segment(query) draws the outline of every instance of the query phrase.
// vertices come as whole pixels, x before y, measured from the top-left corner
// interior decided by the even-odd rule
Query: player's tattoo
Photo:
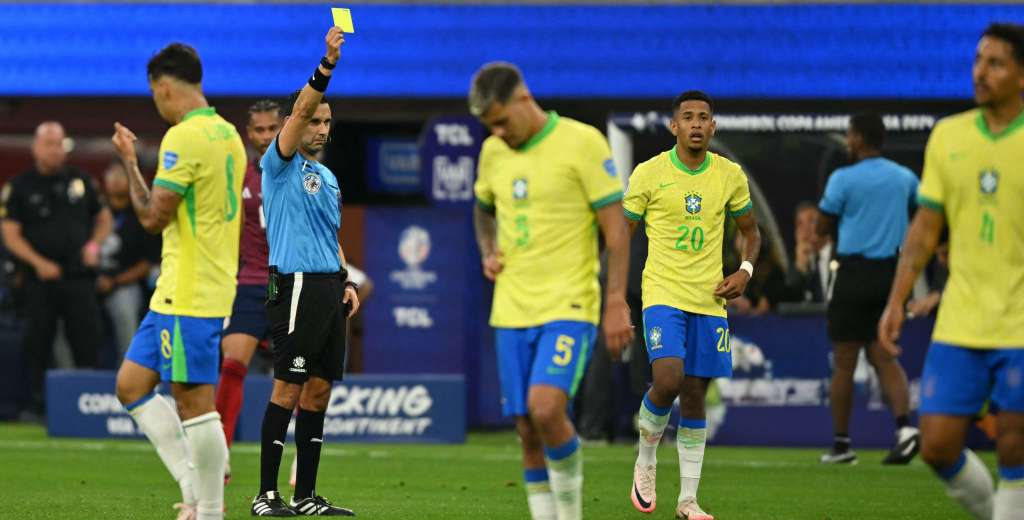
[[[147,186],[138,166],[137,159],[132,159],[124,162],[124,167],[128,173],[129,185],[129,193],[133,208],[137,216],[141,219],[145,217],[149,210],[151,200],[149,187]]]
[[[496,251],[496,221],[495,216],[487,213],[478,207],[474,207],[474,216],[473,220],[476,240],[482,256],[484,257]]]

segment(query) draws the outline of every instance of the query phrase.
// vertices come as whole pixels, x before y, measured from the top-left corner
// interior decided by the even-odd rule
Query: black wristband
[[[348,280],[344,283],[346,287],[350,287],[357,291],[358,291],[359,286],[355,282]]]
[[[332,70],[336,67],[336,63],[334,64],[330,63],[326,56],[325,56],[321,58],[320,65],[324,67],[324,68],[328,70]]]
[[[318,66],[307,83],[315,90],[322,93],[326,91],[331,76],[324,75],[320,70]]]

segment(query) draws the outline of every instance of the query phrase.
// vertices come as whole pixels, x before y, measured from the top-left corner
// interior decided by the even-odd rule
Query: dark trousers
[[[43,411],[45,404],[45,373],[52,363],[58,317],[63,319],[65,333],[77,368],[96,368],[98,349],[101,339],[101,318],[94,278],[88,277],[43,282],[36,279],[27,280],[23,291],[25,326],[22,342],[22,349],[27,381],[25,408],[37,412]]]

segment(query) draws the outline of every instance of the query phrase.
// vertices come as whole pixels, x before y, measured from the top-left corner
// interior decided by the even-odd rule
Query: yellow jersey
[[[934,341],[970,348],[1024,348],[1024,220],[1024,112],[1001,134],[995,135],[990,132],[980,110],[976,109],[942,119],[932,131],[926,149],[923,176],[918,193],[919,204],[944,213],[949,229],[949,263],[950,275],[943,293],[933,337]]]
[[[490,324],[495,327],[520,328],[538,326],[552,321],[565,320],[599,323],[600,305],[597,209],[622,200],[622,182],[615,171],[607,141],[596,128],[551,112],[544,128],[519,148],[512,149],[500,138],[493,136],[486,139],[481,150],[475,192],[478,205],[486,211],[497,212],[497,246],[503,255],[503,269],[496,279]]]
[[[236,287],[236,276],[239,263],[240,208],[241,192],[247,162],[245,148],[235,127],[219,116],[211,106],[190,111],[182,121],[168,130],[160,145],[158,170],[153,184],[174,191],[183,197],[177,212],[162,234],[161,272],[150,305],[152,310],[163,314],[202,317],[224,317],[230,315]]]
[[[649,240],[648,257],[643,273],[642,286],[643,308],[664,305],[695,314],[726,317],[725,300],[714,296],[715,287],[723,280],[722,260],[726,212],[735,218],[752,210],[752,204],[746,176],[739,165],[710,151],[699,168],[692,170],[682,163],[673,147],[636,167],[630,178],[623,206],[626,217],[634,221],[644,221]]]

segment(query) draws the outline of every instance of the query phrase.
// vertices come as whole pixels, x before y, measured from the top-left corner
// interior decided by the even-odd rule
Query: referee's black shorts
[[[345,368],[347,349],[347,305],[343,304],[344,285],[339,273],[295,273],[280,275],[277,300],[267,303],[267,318],[273,343],[274,377],[290,383],[302,384],[310,377],[317,377],[331,381],[342,380]]]
[[[881,259],[869,259],[862,256],[839,256],[838,261],[839,265],[834,284],[831,300],[828,307],[828,335],[833,342],[871,342],[877,339],[877,326],[885,307],[890,289],[895,276],[897,261],[896,257]]]

